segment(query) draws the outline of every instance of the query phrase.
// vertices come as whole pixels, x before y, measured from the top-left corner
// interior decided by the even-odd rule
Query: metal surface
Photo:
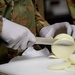
[[[74,42],[71,41],[66,39],[59,40],[59,42],[55,43],[53,42],[57,41],[57,39],[49,38],[37,37],[36,38],[36,43],[34,44],[36,44],[49,45],[59,45],[66,46],[70,46],[74,45]]]

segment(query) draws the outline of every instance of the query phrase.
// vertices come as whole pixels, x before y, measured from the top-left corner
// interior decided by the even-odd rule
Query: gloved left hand
[[[46,26],[48,27],[43,27],[40,31],[40,36],[44,37],[48,37],[53,38],[55,34],[55,31],[56,33],[58,29],[65,27],[67,31],[67,34],[71,35],[72,31],[72,29],[71,25],[67,22],[63,22],[61,23],[56,23],[52,25]]]
[[[75,25],[71,25],[72,29],[72,36],[75,40]]]

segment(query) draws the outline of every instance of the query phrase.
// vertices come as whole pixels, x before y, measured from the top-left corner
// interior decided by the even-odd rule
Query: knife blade
[[[36,43],[34,44],[46,45],[59,45],[66,46],[70,46],[75,45],[74,42],[67,40],[62,40],[58,43],[54,43],[56,44],[53,43],[59,39],[48,38],[40,37],[36,37]]]

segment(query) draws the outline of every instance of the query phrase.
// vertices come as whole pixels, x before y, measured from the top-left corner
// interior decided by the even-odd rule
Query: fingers
[[[19,37],[16,39],[14,39],[10,40],[7,46],[9,48],[13,48],[17,43],[18,45],[21,38]],[[16,47],[15,49],[17,49]]]
[[[22,40],[21,38],[19,42],[18,40],[18,42],[14,44],[13,49],[17,50],[18,48],[19,50],[22,42]],[[22,49],[21,48],[21,50],[22,50]]]
[[[24,50],[29,47],[32,46],[33,46],[36,41],[35,36],[32,34],[30,34],[30,36],[29,34],[27,38],[26,35],[23,39],[22,43],[20,47],[23,51]],[[26,38],[25,39],[25,37],[26,37]]]
[[[71,35],[72,31],[72,27],[71,26],[68,22],[64,22],[64,24],[67,30],[67,34]]]
[[[71,25],[67,22],[60,22],[62,23],[57,23],[53,24],[56,31],[61,28],[65,27],[67,31],[67,34],[71,35],[72,31],[72,29]]]
[[[25,33],[19,40],[19,42],[18,40],[16,44],[14,41],[13,46],[9,46],[12,47],[13,49],[17,49],[24,50],[29,47],[33,45],[34,45],[35,41],[36,41],[35,37],[31,32],[29,36],[29,34],[26,35]]]
[[[75,25],[71,25],[72,29],[72,36],[75,40]]]
[[[71,25],[67,22],[63,22],[61,23],[57,23],[53,24],[50,28],[50,30],[48,29],[49,30],[45,37],[50,37],[50,38],[54,37],[54,36],[58,29],[65,27],[67,31],[67,34],[71,35],[72,31],[72,29]]]
[[[23,40],[23,42],[21,44],[20,48],[21,50],[25,50],[27,48],[27,44],[28,40]]]
[[[27,47],[30,47],[34,45],[36,41],[36,40],[35,36],[31,33],[31,35],[29,35],[29,41],[27,43]]]
[[[51,25],[49,26],[44,27],[40,30],[39,34],[40,36],[45,37],[46,35],[49,31],[51,27]]]
[[[52,27],[46,35],[45,37],[49,38],[53,38],[55,33],[54,27],[52,25]]]

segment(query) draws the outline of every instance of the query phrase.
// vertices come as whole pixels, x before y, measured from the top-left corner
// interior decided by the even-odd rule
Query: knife
[[[54,42],[58,40],[59,39],[48,38],[40,37],[36,37],[36,43],[34,44],[46,45],[58,45],[67,46],[71,46],[75,45],[75,43],[66,39],[64,39],[59,42],[54,44]]]

